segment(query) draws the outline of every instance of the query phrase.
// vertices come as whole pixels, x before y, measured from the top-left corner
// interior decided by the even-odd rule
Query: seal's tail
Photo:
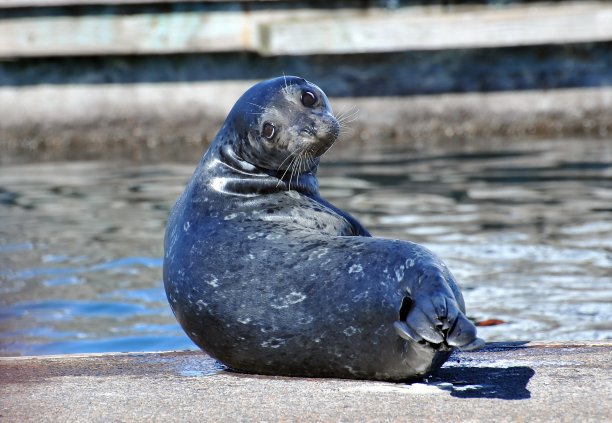
[[[445,279],[439,273],[427,276],[422,276],[418,282],[419,291],[410,296],[406,296],[402,302],[399,313],[399,320],[394,323],[395,330],[399,336],[409,341],[454,347],[469,351],[481,348],[486,343],[482,339],[477,337],[476,327],[464,314],[457,302]]]

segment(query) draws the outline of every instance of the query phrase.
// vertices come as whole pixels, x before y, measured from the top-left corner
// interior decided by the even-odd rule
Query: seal
[[[423,376],[442,365],[454,347],[473,350],[483,344],[473,324],[466,318],[463,296],[447,266],[426,248],[412,242],[372,237],[356,219],[320,197],[316,175],[320,157],[336,140],[341,128],[322,89],[302,78],[285,76],[261,82],[246,91],[235,104],[171,212],[166,229],[163,277],[167,298],[180,325],[196,345],[232,369],[243,372],[286,376],[354,378],[397,381]]]

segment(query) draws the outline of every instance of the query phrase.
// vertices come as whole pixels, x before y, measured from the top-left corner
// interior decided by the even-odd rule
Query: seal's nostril
[[[313,136],[317,136],[316,130],[312,127],[311,126],[307,126],[303,128],[302,127],[301,132],[306,133]]]

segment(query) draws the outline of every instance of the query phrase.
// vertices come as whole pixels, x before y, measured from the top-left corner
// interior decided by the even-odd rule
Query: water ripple
[[[487,141],[478,148],[455,146],[446,151],[403,149],[380,151],[322,165],[319,171],[322,195],[355,216],[377,236],[412,240],[426,245],[446,261],[462,287],[471,319],[499,323],[479,328],[488,341],[529,339],[546,340],[612,339],[612,172],[612,142],[608,140],[564,140],[531,142]],[[166,302],[161,279],[163,234],[168,211],[194,170],[192,165],[165,164],[141,166],[123,163],[77,162],[60,164],[46,163],[0,167],[0,191],[6,199],[0,202],[0,354],[37,354],[115,351],[144,351],[191,348],[192,344],[179,327]]]

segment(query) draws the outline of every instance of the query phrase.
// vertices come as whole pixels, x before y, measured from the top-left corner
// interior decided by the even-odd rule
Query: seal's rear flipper
[[[446,340],[446,344],[457,347],[464,351],[472,351],[483,347],[485,343],[482,339],[477,337],[476,328],[474,325],[463,313],[459,312],[458,316],[448,334]]]
[[[402,338],[409,341],[420,342],[424,339],[413,330],[403,321],[394,321],[394,327],[398,335]]]
[[[477,337],[476,327],[459,308],[454,299],[440,296],[438,292],[434,296],[414,302],[409,296],[403,299],[399,314],[399,320],[393,323],[396,333],[402,338],[411,342],[431,344],[435,348],[445,345],[449,347],[456,347],[465,351],[470,351],[482,348],[485,344],[484,340]]]
[[[480,349],[484,347],[486,343],[485,342],[482,338],[477,337],[475,340],[470,343],[466,345],[460,346],[458,348],[463,351],[472,351]]]

